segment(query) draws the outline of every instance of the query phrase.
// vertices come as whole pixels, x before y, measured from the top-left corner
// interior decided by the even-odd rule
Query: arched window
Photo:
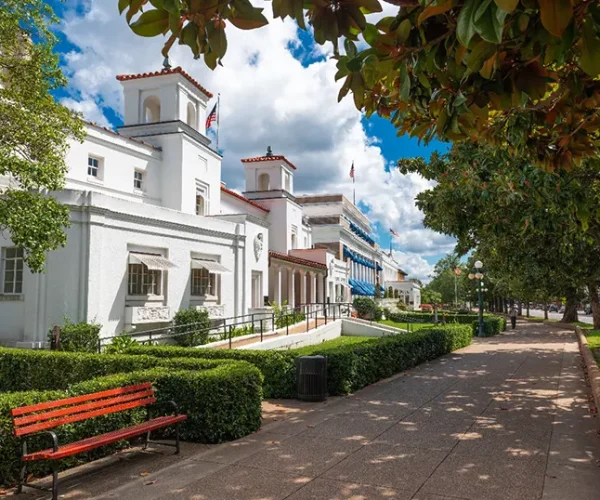
[[[145,123],[155,123],[160,121],[161,110],[161,106],[160,99],[156,96],[148,96],[144,101],[144,117]]]
[[[270,189],[270,178],[268,173],[263,173],[259,175],[258,181],[259,187],[259,191],[269,191]]]
[[[206,208],[205,204],[205,200],[203,196],[201,195],[196,195],[196,215],[200,215],[201,216],[205,215],[205,208]]]
[[[191,103],[191,102],[187,104],[187,117],[186,124],[195,129],[197,128],[196,119],[196,109],[193,103]]]

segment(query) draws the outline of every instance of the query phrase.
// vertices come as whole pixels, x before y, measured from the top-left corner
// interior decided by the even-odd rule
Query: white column
[[[322,304],[324,301],[324,295],[323,295],[325,283],[324,276],[322,275],[318,275],[317,278],[317,301]]]
[[[274,272],[274,300],[278,305],[282,305],[282,271],[281,267],[275,267]]]
[[[317,293],[317,273],[312,273],[311,276],[312,280],[311,287],[311,302],[316,303],[318,302]]]
[[[300,294],[301,298],[300,299],[302,304],[306,304],[306,280],[307,276],[305,271],[301,271],[300,274]]]
[[[295,307],[295,274],[293,269],[288,269],[288,304],[291,308]]]

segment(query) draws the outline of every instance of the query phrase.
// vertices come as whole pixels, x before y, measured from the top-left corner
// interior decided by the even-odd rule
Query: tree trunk
[[[549,307],[547,302],[544,302],[544,319],[547,320],[548,320],[548,307]]]
[[[527,301],[526,308],[526,317],[529,318],[530,316],[530,305],[529,301]]]
[[[518,315],[521,316],[523,315],[522,303],[521,299],[519,302],[518,311]]]
[[[598,294],[598,288],[595,282],[591,282],[588,286],[589,293],[590,297],[592,310],[593,324],[594,329],[600,329],[600,302]]]
[[[567,299],[565,307],[565,311],[561,322],[568,323],[573,323],[578,321],[577,302],[577,295],[575,289],[569,289],[566,294]]]

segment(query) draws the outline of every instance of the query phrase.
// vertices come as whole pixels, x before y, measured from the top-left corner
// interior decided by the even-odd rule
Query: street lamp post
[[[483,312],[483,298],[482,289],[484,274],[480,271],[483,267],[483,263],[479,260],[475,262],[476,272],[468,275],[470,280],[477,279],[478,283],[478,291],[479,313],[479,322],[478,337],[484,337]]]

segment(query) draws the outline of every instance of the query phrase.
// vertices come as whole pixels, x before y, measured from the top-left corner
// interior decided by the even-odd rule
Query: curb
[[[583,358],[587,372],[595,404],[597,409],[600,409],[600,370],[581,328],[575,327],[581,354]]]

